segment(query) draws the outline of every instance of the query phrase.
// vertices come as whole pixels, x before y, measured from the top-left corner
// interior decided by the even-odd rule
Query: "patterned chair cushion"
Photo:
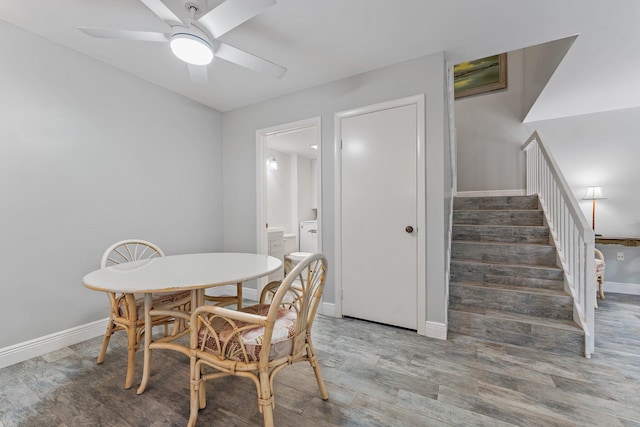
[[[597,258],[595,259],[595,263],[596,275],[598,275],[603,274],[605,270],[605,265],[604,261]]]
[[[225,349],[224,354],[225,358],[247,363],[257,361],[261,350],[264,337],[264,327],[257,326],[246,330],[238,334],[234,334],[234,328],[230,323],[221,319],[217,322],[214,321],[212,326],[218,335],[221,347]],[[269,360],[289,355],[293,347],[293,337],[295,333],[296,313],[295,309],[279,308],[272,335],[272,339]],[[219,355],[221,351],[215,339],[204,326],[199,332],[199,348],[205,341],[204,350]],[[243,308],[239,311],[263,316],[267,316],[270,306],[266,304],[259,304]],[[236,326],[240,328],[249,324],[244,322],[236,321]],[[245,358],[242,348],[244,345],[247,355]]]
[[[173,292],[153,294],[153,305],[158,305],[170,303],[186,298],[190,298],[191,291],[177,291]],[[144,320],[144,295],[134,294],[136,300],[137,314],[137,320]],[[119,301],[118,310],[119,315],[124,317],[127,314],[125,301],[124,298]]]

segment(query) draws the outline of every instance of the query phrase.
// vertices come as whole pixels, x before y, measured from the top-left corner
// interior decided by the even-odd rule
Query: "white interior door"
[[[341,118],[342,156],[341,222],[342,250],[342,314],[345,315],[413,329],[417,329],[417,308],[418,300],[417,277],[418,273],[417,248],[417,158],[418,137],[417,132],[417,106],[412,104]]]

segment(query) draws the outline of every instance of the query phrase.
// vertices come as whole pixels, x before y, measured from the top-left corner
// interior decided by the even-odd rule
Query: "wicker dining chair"
[[[265,427],[274,426],[273,413],[274,405],[273,384],[274,376],[283,368],[294,363],[306,361],[312,366],[322,399],[327,400],[328,396],[311,339],[311,329],[320,301],[325,281],[327,266],[326,258],[321,254],[311,254],[297,265],[283,281],[270,282],[262,291],[259,304],[246,307],[238,311],[207,305],[199,307],[193,311],[190,323],[190,418],[187,426],[195,426],[199,411],[206,406],[205,381],[232,375],[250,378],[256,384],[259,410],[263,413]]]
[[[110,313],[109,320],[97,360],[98,365],[103,363],[111,335],[118,330],[126,330],[128,341],[128,359],[125,389],[132,387],[135,365],[135,354],[139,347],[144,331],[144,296],[128,293],[108,293],[110,304]],[[160,248],[152,243],[146,241],[133,239],[118,242],[109,247],[104,253],[101,259],[100,267],[105,268],[112,265],[164,256]],[[191,307],[191,291],[178,291],[157,294],[153,294],[153,305],[157,308],[177,310],[189,312]],[[164,335],[169,336],[176,336],[181,333],[186,334],[188,326],[184,320],[166,316],[157,316],[152,319],[153,325],[164,325]]]

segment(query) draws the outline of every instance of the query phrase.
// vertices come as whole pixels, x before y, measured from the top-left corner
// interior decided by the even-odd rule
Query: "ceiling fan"
[[[226,0],[203,15],[201,2],[197,0],[185,0],[185,7],[192,18],[184,24],[161,0],[139,0],[170,26],[170,31],[165,33],[80,27],[79,30],[93,37],[169,43],[173,54],[188,64],[192,82],[207,82],[207,65],[213,60],[214,56],[239,65],[249,69],[271,75],[276,78],[281,78],[288,69],[218,40],[224,34],[255,16],[274,4],[277,0]]]

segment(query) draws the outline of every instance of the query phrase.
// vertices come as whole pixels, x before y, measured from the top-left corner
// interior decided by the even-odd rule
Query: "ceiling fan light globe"
[[[205,40],[195,35],[186,33],[177,33],[172,35],[170,45],[172,51],[176,57],[187,63],[195,65],[208,65],[212,60],[214,55],[210,44]]]

